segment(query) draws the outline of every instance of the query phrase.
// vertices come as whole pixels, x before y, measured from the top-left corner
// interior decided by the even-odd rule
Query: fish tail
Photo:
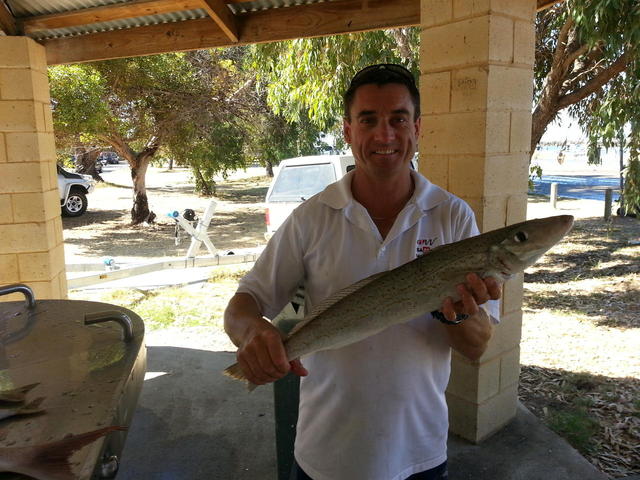
[[[44,408],[40,408],[40,405],[45,398],[46,397],[40,397],[35,399],[28,404],[22,406],[12,411],[7,412],[1,417],[2,419],[22,416],[35,415],[40,414],[45,412]]]
[[[226,368],[223,372],[224,375],[234,379],[246,382],[247,386],[249,392],[253,391],[258,385],[251,383],[246,377],[239,364],[235,362],[234,364]]]
[[[0,401],[11,403],[22,403],[24,400],[27,393],[34,388],[40,384],[38,383],[31,384],[16,388],[16,389],[0,391]]]
[[[70,468],[69,459],[73,453],[87,445],[108,434],[113,431],[126,430],[125,426],[110,426],[104,428],[64,438],[60,440],[42,445],[37,448],[38,452],[33,459],[34,464],[40,465],[48,472],[60,474],[70,474]]]

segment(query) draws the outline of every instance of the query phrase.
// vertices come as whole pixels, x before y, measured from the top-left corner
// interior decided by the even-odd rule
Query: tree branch
[[[412,56],[409,39],[406,30],[401,28],[400,28],[390,30],[391,34],[397,43],[399,53],[402,58],[406,61],[411,60]]]
[[[576,50],[572,53],[567,56],[563,63],[562,68],[565,72],[567,72],[576,59],[588,52],[590,47],[586,44],[581,46]]]
[[[631,58],[628,50],[607,68],[603,70],[595,77],[588,82],[582,87],[572,93],[564,95],[558,99],[558,109],[561,109],[573,104],[585,98],[596,91],[603,86],[610,80],[625,69]]]

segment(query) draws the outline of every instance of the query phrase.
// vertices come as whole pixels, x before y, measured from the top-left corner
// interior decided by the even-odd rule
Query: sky
[[[580,141],[586,141],[586,137],[578,125],[577,121],[571,118],[566,111],[561,111],[556,122],[550,124],[540,142],[563,142],[566,138],[570,144]]]

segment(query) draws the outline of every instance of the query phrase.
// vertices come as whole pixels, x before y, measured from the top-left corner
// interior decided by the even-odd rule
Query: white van
[[[320,192],[328,185],[338,180],[355,167],[354,157],[349,155],[319,155],[293,158],[281,161],[266,195],[266,210],[265,214],[266,226],[265,238],[268,240],[295,208],[308,198]]]

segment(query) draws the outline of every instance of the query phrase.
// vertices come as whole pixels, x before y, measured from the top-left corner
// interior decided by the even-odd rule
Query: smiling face
[[[394,83],[384,85],[368,84],[360,86],[356,91],[349,113],[349,118],[344,120],[343,131],[347,143],[351,144],[352,153],[356,159],[357,168],[362,172],[375,178],[385,178],[409,171],[410,161],[415,153],[420,126],[420,118],[414,119],[415,111],[409,91],[405,85]]]

